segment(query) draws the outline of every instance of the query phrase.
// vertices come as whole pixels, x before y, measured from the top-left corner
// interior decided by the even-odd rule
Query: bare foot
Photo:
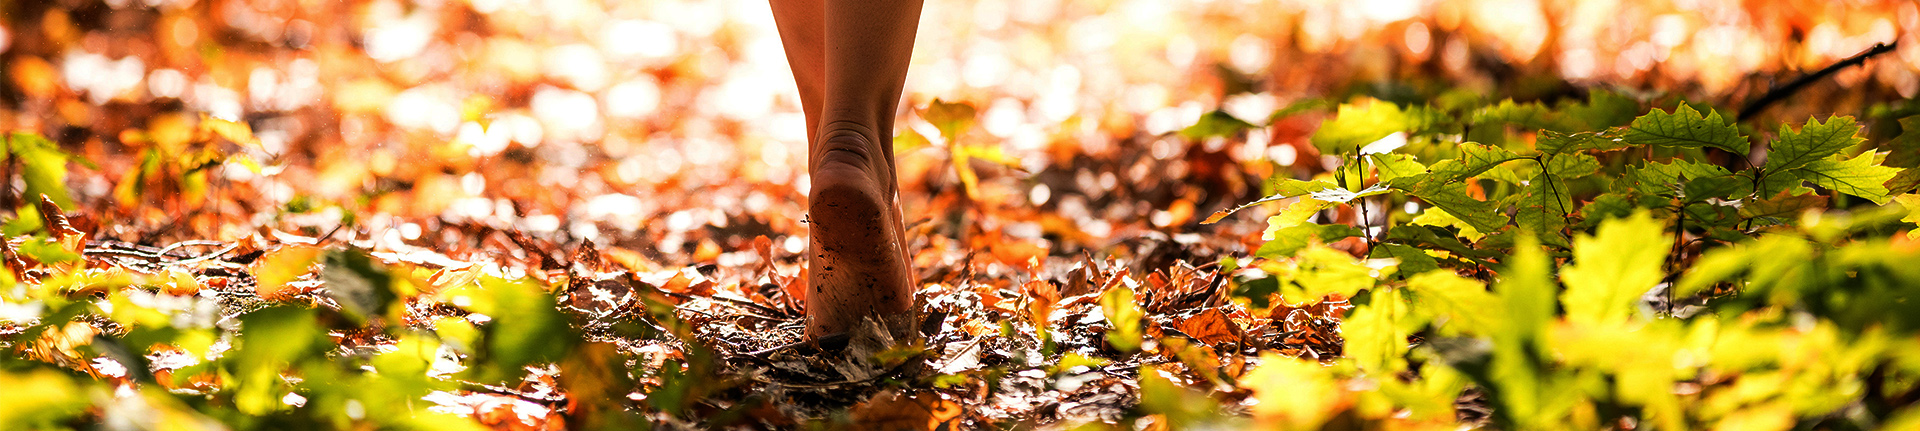
[[[912,272],[905,255],[898,208],[894,198],[891,167],[881,164],[885,156],[874,152],[875,146],[858,133],[834,133],[823,139],[821,152],[816,154],[812,165],[809,209],[811,222],[807,308],[809,315],[807,333],[814,338],[849,332],[869,316],[884,322],[911,315],[913,304],[911,289]]]

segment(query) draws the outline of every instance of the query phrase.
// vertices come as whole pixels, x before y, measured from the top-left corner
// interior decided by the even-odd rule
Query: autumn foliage
[[[1912,429],[1920,426],[1920,241],[1920,38],[1920,8],[1908,2],[1452,1],[938,1],[927,4],[895,140],[921,319],[918,339],[870,329],[818,344],[803,341],[806,192],[803,118],[764,1],[50,0],[0,3],[0,128],[4,128],[0,228],[0,429],[427,429],[842,428],[1339,429]]]

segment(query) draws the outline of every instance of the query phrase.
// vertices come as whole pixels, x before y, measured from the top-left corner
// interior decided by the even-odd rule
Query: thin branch
[[[1804,87],[1835,73],[1844,68],[1862,64],[1869,58],[1894,51],[1898,45],[1898,41],[1879,43],[1860,53],[1812,73],[1805,75],[1786,84],[1769,90],[1759,98],[1748,103],[1740,110],[1736,122],[1742,122],[1753,117],[1768,107],[1796,93]]]

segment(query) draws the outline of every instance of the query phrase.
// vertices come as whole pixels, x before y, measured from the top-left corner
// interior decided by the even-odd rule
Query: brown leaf
[[[962,411],[958,404],[943,399],[938,394],[929,392],[910,395],[904,395],[890,388],[850,410],[856,426],[875,431],[960,429],[959,417]]]
[[[1029,281],[1025,286],[1029,296],[1027,309],[1036,327],[1045,328],[1050,326],[1049,318],[1055,305],[1060,299],[1058,290],[1050,283],[1042,280]]]
[[[83,232],[76,229],[70,224],[62,209],[45,194],[41,194],[37,205],[45,227],[57,238],[63,241],[71,237],[83,235]]]
[[[584,241],[574,252],[571,260],[570,271],[577,272],[570,274],[576,277],[589,276],[593,273],[604,272],[611,270],[611,266],[596,249],[593,241],[589,239]]]
[[[1194,316],[1178,321],[1176,328],[1202,342],[1209,344],[1215,344],[1237,342],[1242,340],[1242,329],[1218,308],[1209,308]]]

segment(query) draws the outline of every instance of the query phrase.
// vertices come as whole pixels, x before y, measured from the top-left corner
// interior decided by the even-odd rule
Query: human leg
[[[774,11],[808,116],[811,189],[809,196],[810,228],[807,307],[809,336],[817,337],[847,332],[869,316],[896,323],[913,312],[911,263],[904,252],[905,242],[892,149],[893,119],[904,81],[921,7],[920,1],[856,0],[774,0]]]

